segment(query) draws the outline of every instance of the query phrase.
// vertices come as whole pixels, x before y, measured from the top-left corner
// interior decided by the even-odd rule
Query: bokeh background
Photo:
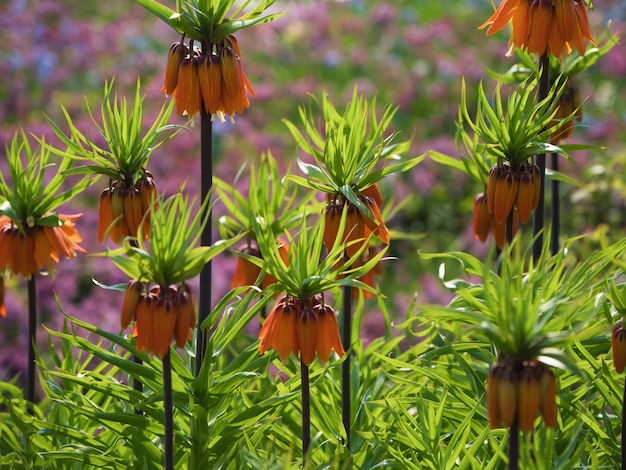
[[[495,7],[487,0],[390,1],[370,0],[322,1],[277,1],[272,9],[286,14],[275,22],[250,28],[238,34],[245,70],[256,93],[251,107],[234,123],[216,124],[216,176],[231,182],[244,163],[257,160],[262,152],[271,151],[286,169],[299,155],[282,119],[298,122],[297,109],[325,91],[339,107],[349,99],[355,86],[368,97],[377,96],[378,106],[398,105],[393,127],[404,137],[413,137],[413,156],[431,149],[458,156],[454,141],[462,77],[471,91],[482,78],[488,88],[494,86],[485,69],[504,73],[516,60],[506,57],[508,33],[503,31],[490,38],[476,28],[488,18]],[[64,124],[60,106],[67,108],[79,128],[99,139],[84,106],[86,100],[98,116],[104,81],[115,78],[118,93],[131,97],[140,76],[148,124],[166,99],[160,92],[168,46],[179,38],[165,25],[133,1],[96,2],[73,0],[13,0],[0,2],[0,169],[6,170],[5,146],[18,128],[55,142],[43,113]],[[407,201],[387,225],[408,236],[393,241],[390,252],[398,260],[386,262],[380,283],[387,308],[401,319],[416,294],[421,302],[444,303],[449,297],[437,277],[437,266],[420,259],[418,251],[464,250],[482,257],[489,246],[474,242],[471,227],[473,197],[483,189],[462,174],[426,159],[409,173],[386,180],[381,187],[386,200]],[[563,232],[571,236],[601,229],[613,240],[623,237],[626,220],[626,45],[620,44],[577,80],[585,99],[583,120],[569,141],[605,146],[605,150],[577,152],[562,170],[582,182],[580,187],[563,187]],[[127,281],[111,263],[101,258],[81,256],[76,260],[62,260],[54,277],[38,281],[41,322],[57,330],[63,323],[51,292],[56,292],[64,308],[71,314],[112,331],[118,331],[121,296],[96,286],[92,279],[108,284]],[[149,164],[160,190],[172,194],[185,181],[188,194],[199,194],[199,131],[184,131],[156,151]],[[7,380],[26,368],[26,288],[21,278],[7,281],[7,318],[0,321],[0,379]],[[97,243],[97,197],[108,182],[101,180],[61,212],[84,214],[77,224],[87,253],[102,252],[106,246]],[[594,36],[625,30],[626,1],[598,0],[589,16]],[[214,261],[214,298],[228,291],[235,258],[225,254]],[[381,315],[366,315],[362,331],[367,338],[383,334]],[[380,309],[376,301],[369,301],[365,308],[371,313]],[[174,115],[171,122],[185,124],[185,119]],[[40,333],[42,345],[48,340]]]

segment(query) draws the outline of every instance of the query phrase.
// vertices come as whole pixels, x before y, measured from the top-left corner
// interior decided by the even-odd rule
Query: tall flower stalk
[[[61,256],[71,258],[84,251],[78,244],[82,241],[74,223],[81,215],[64,215],[57,212],[58,207],[87,188],[91,182],[88,177],[80,178],[70,189],[62,190],[66,178],[65,173],[72,164],[71,159],[64,158],[58,165],[51,159],[51,153],[48,146],[44,144],[33,150],[24,130],[15,134],[11,142],[5,148],[10,175],[0,174],[0,227],[0,273],[4,276],[21,276],[27,280],[28,286],[29,322],[28,359],[26,397],[31,404],[35,401],[35,355],[37,316],[37,297],[35,277],[39,272],[54,273],[54,264],[59,262]],[[44,173],[56,165],[54,176],[45,184]],[[4,313],[4,301],[1,307]]]
[[[575,48],[580,56],[584,56],[587,46],[587,42],[596,45],[590,30],[584,1],[564,0],[544,0],[540,1],[522,0],[503,0],[494,13],[480,28],[488,27],[487,35],[494,34],[511,22],[512,26],[509,54],[518,48],[538,56],[540,75],[537,99],[539,103],[549,97],[550,83],[550,55],[565,59]],[[535,155],[535,163],[539,169],[540,177],[540,194],[533,222],[533,234],[535,238],[532,257],[539,259],[543,245],[546,152]],[[557,245],[553,239],[551,246],[554,252]],[[558,194],[558,182],[552,187]],[[559,210],[555,208],[551,213],[556,216]],[[559,195],[554,194],[553,202]]]
[[[56,135],[67,147],[65,151],[50,149],[55,153],[80,163],[65,172],[107,177],[108,181],[99,198],[98,215],[98,241],[101,243],[108,239],[118,245],[129,237],[134,245],[141,227],[142,239],[148,239],[150,234],[149,211],[157,195],[156,182],[147,167],[151,154],[183,127],[167,124],[173,109],[173,104],[163,105],[149,129],[144,132],[144,112],[140,81],[137,82],[134,100],[131,104],[124,98],[119,98],[114,91],[114,80],[105,83],[100,111],[100,124],[95,118],[88,103],[86,108],[96,129],[106,142],[106,146],[100,147],[76,127],[68,111],[62,109],[70,132],[65,132],[49,118],[48,121]],[[135,379],[134,385],[137,390],[142,390],[142,383]],[[137,363],[142,362],[135,356]]]
[[[251,7],[249,1],[240,6],[233,0],[198,0],[178,1],[175,11],[154,0],[137,0],[141,5],[168,24],[182,38],[170,46],[167,59],[165,77],[162,92],[173,97],[178,114],[192,117],[199,112],[201,117],[201,156],[201,197],[204,202],[210,194],[213,182],[213,130],[212,121],[215,116],[223,121],[226,115],[233,117],[237,113],[241,114],[250,104],[249,97],[255,95],[243,69],[243,59],[240,47],[235,35],[239,30],[277,18],[280,14],[264,14],[265,10],[273,4],[275,0],[261,0]],[[199,318],[196,339],[196,374],[200,372],[207,344],[205,333],[201,325],[211,312],[211,264],[209,261],[200,274]],[[212,239],[212,213],[205,214],[207,222],[201,237],[202,246],[210,246]]]
[[[394,142],[395,134],[386,135],[396,109],[389,107],[385,109],[380,120],[376,115],[376,105],[375,100],[370,103],[354,89],[352,99],[341,113],[324,94],[320,104],[324,124],[323,133],[319,130],[312,112],[304,107],[300,109],[300,116],[305,129],[303,134],[292,122],[285,122],[301,149],[313,158],[314,164],[299,159],[298,164],[305,177],[291,175],[286,178],[305,187],[324,193],[327,202],[324,210],[325,226],[324,241],[329,252],[337,241],[339,220],[345,216],[347,225],[340,240],[347,243],[344,255],[346,260],[354,258],[355,252],[359,251],[368,256],[370,237],[374,236],[387,246],[390,241],[388,231],[382,218],[379,205],[382,201],[376,184],[389,174],[406,171],[420,162],[424,155],[397,163],[401,155],[410,149],[410,141]],[[350,358],[348,354],[342,366],[342,413],[348,448],[350,443],[351,429],[351,415]],[[342,337],[344,350],[350,351],[352,343],[351,306],[352,289],[345,286],[342,306]]]
[[[562,251],[550,257],[545,239],[540,260],[529,257],[533,245],[523,246],[521,239],[517,238],[505,248],[495,269],[491,269],[471,256],[463,253],[449,253],[432,257],[458,260],[473,275],[481,280],[476,283],[447,284],[453,287],[456,296],[447,307],[433,309],[430,313],[440,320],[451,319],[465,323],[476,333],[477,340],[486,339],[493,345],[494,357],[487,373],[485,405],[491,429],[505,426],[508,430],[509,469],[519,469],[519,432],[532,433],[537,429],[539,416],[546,427],[554,428],[559,425],[557,403],[558,390],[557,375],[554,369],[566,369],[577,375],[582,375],[575,363],[566,352],[565,345],[584,337],[590,337],[601,332],[601,325],[589,326],[589,316],[600,311],[602,303],[595,300],[602,284],[602,278],[612,259],[623,255],[625,245],[610,247],[583,260],[573,262]]]
[[[272,298],[275,293],[283,295],[274,304],[259,333],[259,350],[262,355],[271,348],[277,351],[281,360],[286,360],[292,354],[300,359],[302,388],[302,454],[304,462],[309,451],[310,439],[310,412],[309,367],[316,357],[325,364],[331,357],[333,351],[346,360],[345,349],[339,337],[338,325],[335,311],[326,300],[324,293],[341,285],[373,290],[356,279],[372,269],[384,254],[384,250],[371,260],[355,269],[351,267],[364,251],[362,243],[352,257],[344,259],[346,248],[358,245],[358,240],[343,243],[341,237],[337,237],[327,255],[323,257],[325,225],[323,219],[313,228],[306,227],[307,218],[303,217],[297,239],[288,236],[288,253],[285,261],[264,221],[265,217],[260,212],[255,232],[262,258],[244,255],[249,261],[258,265],[265,272],[275,278],[277,282],[266,288],[267,298]],[[345,212],[338,227],[339,235],[343,235],[347,219]]]
[[[197,322],[194,298],[186,282],[198,275],[209,260],[237,241],[236,237],[227,242],[220,242],[209,247],[203,246],[197,247],[205,221],[206,206],[202,206],[196,215],[192,214],[192,203],[180,193],[165,200],[159,199],[150,207],[149,218],[150,240],[146,242],[142,235],[143,225],[140,226],[137,239],[125,239],[123,247],[106,253],[118,267],[131,278],[126,288],[121,313],[121,327],[126,328],[133,322],[133,335],[136,339],[136,351],[158,356],[163,359],[164,389],[164,460],[166,469],[173,469],[173,435],[170,345],[173,339],[177,346],[182,348],[191,337],[191,331]]]

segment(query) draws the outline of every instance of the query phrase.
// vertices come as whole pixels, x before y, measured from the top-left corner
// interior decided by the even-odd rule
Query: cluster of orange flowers
[[[143,223],[143,239],[149,239],[149,210],[156,198],[156,187],[152,176],[149,171],[133,185],[128,187],[122,182],[114,181],[109,188],[102,191],[99,202],[98,239],[101,244],[105,240],[108,231],[111,240],[118,245],[126,237],[137,237],[139,228]]]
[[[388,246],[390,242],[389,234],[381,215],[380,209],[384,202],[378,185],[374,184],[360,192],[359,198],[375,217],[375,221],[369,218],[342,196],[328,194],[325,212],[325,219],[324,242],[328,250],[332,249],[336,239],[342,215],[344,208],[348,211],[342,243],[348,243],[359,240],[354,245],[346,247],[346,254],[350,257],[358,252],[368,240],[372,233]],[[382,267],[378,264],[358,280],[374,288],[374,277],[382,274]],[[363,265],[376,255],[376,249],[370,247],[362,254],[355,265]],[[370,298],[374,296],[371,292],[363,290],[364,298]],[[356,298],[360,289],[352,288],[352,296]]]
[[[537,414],[540,413],[548,427],[555,427],[557,418],[556,399],[557,386],[555,374],[543,363],[535,361],[499,361],[490,368],[487,383],[487,410],[491,428],[501,426],[510,427],[517,416],[520,427],[524,432],[532,431]]]
[[[340,340],[337,321],[334,310],[324,303],[322,294],[306,299],[300,299],[287,296],[281,298],[272,309],[264,323],[259,334],[260,344],[260,353],[263,354],[271,347],[277,351],[281,359],[285,361],[291,352],[297,357],[299,356],[303,364],[307,366],[313,362],[316,352],[321,362],[327,362],[333,350],[341,357],[345,352]]]
[[[23,234],[8,216],[0,216],[0,273],[7,269],[14,275],[20,274],[27,279],[48,264],[48,270],[52,271],[53,267],[51,260],[58,263],[61,255],[70,258],[76,257],[76,252],[85,252],[78,244],[82,240],[75,227],[74,221],[79,218],[82,214],[58,216],[62,223],[59,227],[36,225],[29,226],[25,224]]]
[[[626,331],[620,324],[614,328],[612,332],[611,341],[612,350],[614,367],[618,373],[622,373],[626,365]]]
[[[511,165],[504,163],[492,167],[489,172],[487,194],[479,193],[474,199],[473,226],[475,239],[480,239],[483,243],[487,238],[491,229],[497,245],[501,249],[506,243],[506,221],[513,210],[513,232],[516,232],[518,220],[524,224],[528,222],[533,211],[537,208],[540,194],[541,177],[539,167],[525,163]]]
[[[232,116],[235,112],[241,114],[250,104],[248,95],[255,96],[251,86],[243,70],[241,55],[238,43],[235,36],[231,35],[219,43],[214,45],[206,52],[196,47],[188,47],[183,41],[172,44],[168,54],[164,84],[161,90],[165,94],[174,96],[176,111],[179,115],[187,115],[191,117],[203,109],[208,114],[228,115]]]
[[[137,340],[137,350],[163,358],[168,352],[172,338],[175,338],[178,347],[183,348],[187,340],[191,339],[191,328],[195,327],[196,321],[196,311],[193,296],[188,286],[183,282],[179,287],[171,286],[164,288],[154,286],[148,290],[148,285],[136,280],[130,280],[126,287],[121,312],[121,328],[125,330],[134,319],[133,335]]]
[[[348,244],[356,242],[346,247],[346,253],[350,258],[357,253],[368,241],[369,236],[373,234],[386,244],[390,242],[389,234],[381,215],[382,197],[377,185],[372,185],[358,194],[359,200],[374,214],[375,220],[371,219],[352,204],[343,195],[331,194],[327,195],[327,204],[325,210],[325,219],[324,242],[328,250],[331,250],[336,240],[343,211],[347,209],[347,217],[342,242]]]
[[[582,57],[586,51],[586,40],[595,45],[589,26],[584,0],[503,0],[495,12],[479,29],[489,26],[487,35],[493,34],[505,27],[508,23],[512,22],[512,34],[510,42],[511,48],[518,47],[531,53],[552,55],[559,57],[563,54],[567,55],[575,48]]]
[[[261,271],[260,267],[238,255],[235,270],[231,284],[231,289],[243,286],[250,286],[254,285]],[[262,258],[260,251],[253,241],[249,241],[238,250],[242,253],[248,254],[258,258]],[[277,240],[278,251],[283,261],[288,264],[288,243],[281,239]],[[267,272],[261,282],[261,289],[265,289],[269,286],[276,283],[277,279]]]

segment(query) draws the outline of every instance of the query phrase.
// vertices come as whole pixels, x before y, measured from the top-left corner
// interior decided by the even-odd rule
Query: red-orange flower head
[[[486,405],[491,429],[502,425],[509,428],[517,416],[521,428],[525,433],[533,430],[536,417],[539,413],[548,427],[555,427],[557,419],[556,399],[557,387],[555,374],[545,365],[535,360],[529,361],[509,361],[503,360],[491,366],[487,380],[486,399]]]
[[[248,260],[240,256],[237,256],[236,266],[231,285],[231,289],[243,286],[250,286],[254,285],[261,271],[260,267]],[[261,254],[256,243],[252,241],[248,241],[237,251],[257,257],[262,258]],[[288,250],[289,244],[281,238],[277,240],[278,251],[284,263],[288,265]],[[277,279],[267,272],[261,282],[261,289],[265,289],[271,285],[276,283]]]
[[[614,367],[618,373],[622,373],[626,365],[626,331],[620,324],[614,328],[612,333],[611,340],[612,351]]]
[[[595,45],[593,37],[590,30],[585,8],[584,0],[503,0],[492,16],[478,28],[482,29],[488,26],[487,35],[491,35],[502,29],[511,21],[512,27],[512,35],[509,43],[511,48],[518,47],[531,53],[544,54],[551,54],[557,57],[568,54],[575,48],[582,57],[586,51],[586,40]]]
[[[98,235],[99,243],[103,242],[108,234],[112,241],[117,244],[121,243],[125,237],[137,238],[140,226],[142,227],[142,236],[146,241],[149,237],[150,209],[156,200],[157,194],[156,187],[151,173],[145,171],[145,175],[138,179],[134,184],[117,181],[113,182],[110,187],[102,191],[99,202]]]
[[[259,334],[260,344],[259,350],[262,355],[271,347],[276,350],[282,360],[286,360],[291,353],[300,357],[303,364],[307,366],[312,363],[317,353],[318,358],[324,363],[328,361],[333,350],[341,357],[345,352],[340,340],[336,315],[332,308],[324,303],[322,295],[317,295],[309,299],[299,299],[287,296],[281,298],[274,306],[264,323]]]
[[[517,232],[518,222],[525,224],[529,221],[531,215],[538,205],[541,183],[541,175],[538,166],[522,162],[510,165],[507,163],[497,164],[492,167],[489,172],[486,198],[482,193],[477,196],[474,203],[474,236],[482,241],[486,240],[489,229],[493,232],[498,248],[503,248],[506,243],[505,227],[508,218],[512,213],[513,219],[513,236]]]
[[[382,218],[379,205],[375,199],[382,201],[379,191],[373,190],[369,193],[375,197],[368,197],[365,191],[357,195],[359,200],[368,208],[375,219],[370,218],[349,201],[341,195],[328,195],[325,213],[324,244],[330,252],[336,240],[343,211],[347,211],[346,223],[342,243],[347,243],[346,254],[350,257],[354,256],[366,243],[372,233],[388,246],[390,242],[389,234]]]
[[[53,272],[54,268],[52,261],[58,263],[61,256],[72,259],[79,252],[86,251],[78,245],[82,240],[75,227],[74,221],[78,219],[82,214],[70,215],[63,215],[59,214],[60,226],[37,225],[25,223],[23,232],[6,216],[0,216],[0,273],[6,269],[9,273],[27,278],[35,274],[46,266],[49,272]]]
[[[191,339],[191,329],[194,328],[197,320],[194,300],[189,287],[183,282],[179,287],[173,286],[166,288],[154,287],[147,291],[147,286],[143,283],[132,279],[127,285],[122,303],[121,318],[121,326],[123,330],[134,320],[133,336],[137,339],[137,350],[163,358],[169,350],[172,339],[175,339],[177,347],[183,348],[186,342]]]
[[[240,48],[235,37],[231,35],[216,44],[208,44],[204,50],[188,47],[181,42],[172,44],[168,54],[164,83],[161,92],[174,96],[177,114],[191,117],[202,110],[208,114],[214,114],[221,118],[225,115],[232,116],[236,113],[241,113],[250,106],[249,96],[256,96],[244,72]]]

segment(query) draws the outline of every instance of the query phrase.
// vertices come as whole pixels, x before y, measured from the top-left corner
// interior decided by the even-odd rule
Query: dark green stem
[[[626,381],[625,379],[624,386],[621,419],[622,423],[621,442],[621,466],[622,470],[626,470],[626,454],[623,449],[626,449],[626,429],[624,428],[624,424],[626,421]]]
[[[164,403],[164,428],[165,450],[165,470],[174,470],[173,455],[173,407],[172,390],[171,361],[170,352],[169,350],[163,359],[163,381]]]
[[[551,254],[554,255],[560,250],[559,242],[560,222],[560,209],[559,186],[559,181],[554,177],[551,182],[551,191],[552,195],[551,206],[551,231],[550,246]],[[551,157],[551,167],[555,172],[558,171],[558,154],[552,152]]]
[[[37,301],[35,275],[33,273],[27,282],[29,319],[28,323],[29,327],[28,357],[27,376],[27,391],[26,398],[29,403],[35,403],[35,349],[36,341],[37,319]]]
[[[622,470],[626,470],[626,453],[624,453],[624,449],[626,449],[626,429],[624,429],[624,424],[626,421],[626,379],[624,382],[624,394],[622,398],[622,446],[621,450],[622,458]]]
[[[343,286],[343,293],[342,318],[342,344],[347,354],[342,366],[342,419],[346,435],[346,447],[350,450],[351,422],[351,375],[350,371],[351,367],[350,355],[351,341],[351,331],[352,327],[351,323],[352,307],[352,288],[349,286]]]
[[[141,381],[137,378],[133,378],[133,389],[141,394],[143,391],[143,385]],[[134,363],[140,365],[144,363],[137,355],[132,355],[132,359]],[[129,242],[130,245],[138,249],[138,241],[132,238]],[[135,407],[135,414],[143,414],[141,410]]]
[[[540,194],[538,206],[534,213],[533,224],[533,236],[536,236],[533,247],[533,257],[536,261],[540,258],[543,246],[544,212],[545,190],[546,153],[535,156],[535,161],[540,171]],[[549,90],[549,55],[543,54],[539,60],[540,75],[538,102],[542,101],[548,96]]]
[[[133,389],[138,392],[141,393],[143,392],[143,386],[142,382],[138,379],[137,378],[133,378]],[[132,359],[134,363],[139,365],[143,364],[143,362],[138,356],[134,355],[132,355]],[[143,414],[143,413],[139,408],[135,408],[135,413],[138,414]]]
[[[508,465],[509,470],[519,470],[519,422],[516,416],[509,430],[509,444],[508,449],[509,467]]]
[[[309,368],[301,360],[301,383],[302,405],[302,444],[303,466],[310,446],[311,425],[310,422],[310,395],[309,372]]]
[[[200,274],[199,299],[199,315],[197,329],[196,358],[196,376],[199,372],[203,362],[208,340],[207,334],[202,330],[201,326],[204,320],[209,316],[211,309],[212,277],[212,266],[210,260],[204,267]],[[213,156],[212,147],[212,143],[213,137],[211,115],[207,113],[203,109],[201,112],[201,199],[203,203],[208,198],[211,191],[213,174],[212,161]],[[201,235],[201,246],[209,246],[212,244],[212,213],[209,205],[207,207],[207,222]]]

